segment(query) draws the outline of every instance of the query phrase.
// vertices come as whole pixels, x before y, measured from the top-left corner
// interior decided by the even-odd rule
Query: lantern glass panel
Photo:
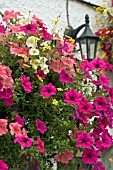
[[[94,39],[87,38],[85,39],[81,39],[79,40],[79,44],[81,51],[81,55],[84,55],[86,59],[91,60],[95,58],[96,56],[97,41],[98,40]]]

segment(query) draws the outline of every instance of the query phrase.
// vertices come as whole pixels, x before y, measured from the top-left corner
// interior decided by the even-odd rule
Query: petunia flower
[[[107,101],[105,97],[99,96],[101,97],[96,98],[93,103],[95,108],[98,110],[96,111],[102,111],[100,110],[106,111],[108,109],[108,105],[109,106]]]
[[[13,122],[15,123],[10,123],[9,126],[11,135],[13,135],[20,136],[21,134],[21,128],[22,126],[17,122]]]
[[[46,77],[46,73],[45,75],[43,70],[37,70],[37,72],[35,72],[35,76],[38,78],[39,77],[43,79]]]
[[[41,141],[39,135],[37,138],[36,148],[37,147],[41,153],[45,153],[44,144],[45,143]]]
[[[60,73],[62,69],[65,69],[66,67],[64,63],[60,60],[52,60],[51,64],[50,64],[49,68],[55,71],[56,72]]]
[[[57,162],[61,162],[67,164],[68,164],[70,160],[74,158],[74,156],[73,152],[66,150],[65,149],[64,153],[55,155],[55,158]]]
[[[49,83],[49,84],[41,87],[40,95],[41,94],[43,96],[47,98],[50,98],[52,94],[53,95],[56,95],[57,91],[55,86],[52,85],[52,83]]]
[[[31,48],[29,51],[29,54],[32,55],[39,55],[39,50],[35,48]]]
[[[3,99],[3,101],[7,107],[8,107],[13,104],[14,101],[12,97],[5,99]]]
[[[8,165],[2,160],[0,160],[0,170],[7,170],[8,169]]]
[[[100,58],[96,58],[92,60],[91,63],[94,67],[94,69],[99,70],[105,71],[106,67],[106,62]]]
[[[26,136],[18,136],[14,139],[14,143],[20,143],[22,149],[27,148],[25,147],[30,147],[34,141],[33,139]]]
[[[32,90],[33,89],[30,81],[29,78],[26,77],[22,74],[20,78],[21,80],[21,85],[27,93],[30,93]]]
[[[30,36],[30,38],[29,36],[26,42],[26,45],[29,47],[35,48],[36,46],[36,40],[34,36]]]
[[[67,71],[68,70],[63,69],[62,71],[61,69],[60,76],[60,82],[67,83],[72,83],[73,82],[73,78],[71,76]]]
[[[84,150],[82,155],[82,159],[85,164],[96,164],[99,156],[98,152],[92,149],[87,149],[85,150]]]
[[[82,99],[83,98],[81,93],[79,93],[74,89],[73,89],[69,90],[69,91],[64,93],[64,102],[68,103],[69,104],[73,104],[74,106],[78,104],[79,104]]]
[[[89,133],[84,132],[80,134],[78,134],[77,139],[76,147],[77,146],[79,148],[86,148],[90,149],[92,145],[93,141],[92,138]]]
[[[39,130],[42,134],[46,133],[44,132],[47,131],[47,128],[44,122],[43,122],[38,119],[36,121],[36,129]]]
[[[0,119],[0,136],[2,136],[2,135],[7,133],[8,131],[7,127],[8,121],[5,119]]]
[[[35,24],[28,24],[24,26],[22,26],[20,27],[20,31],[25,32],[27,34],[33,34],[31,33],[35,34],[37,29],[37,25]]]

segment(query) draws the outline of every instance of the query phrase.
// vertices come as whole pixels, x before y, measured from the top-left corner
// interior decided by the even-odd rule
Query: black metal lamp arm
[[[79,32],[82,28],[86,26],[86,22],[85,24],[80,25],[78,28],[74,29],[70,26],[68,27],[71,29],[66,29],[64,33],[64,37],[69,36],[73,38],[74,39],[76,39],[76,37]]]

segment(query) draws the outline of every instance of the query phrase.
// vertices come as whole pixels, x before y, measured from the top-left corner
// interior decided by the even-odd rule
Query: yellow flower
[[[57,20],[52,20],[52,23],[56,25],[57,25],[61,23]]]
[[[100,27],[103,27],[104,26],[104,22],[101,22],[100,25]]]
[[[106,31],[106,34],[109,34],[110,32],[110,30]]]
[[[112,162],[113,160],[112,158],[109,158],[109,161]]]
[[[61,14],[60,12],[57,17],[58,19],[61,15]]]
[[[29,13],[33,12],[31,11],[33,10],[28,10]]]
[[[58,105],[58,101],[55,99],[53,99],[52,104],[57,105]]]
[[[63,89],[61,88],[57,88],[58,91],[63,91]]]
[[[98,50],[102,48],[101,44],[100,46],[99,44],[97,47]]]
[[[103,50],[102,52],[102,58],[104,59],[108,59],[108,57],[107,57],[105,52]]]
[[[44,48],[43,46],[43,50],[47,49],[51,49],[51,45],[50,47],[47,43]]]
[[[96,25],[100,24],[99,23],[99,20],[96,20]]]
[[[105,36],[100,37],[101,40],[103,41],[105,38]]]
[[[64,26],[65,29],[69,30],[70,28],[68,26]]]
[[[104,11],[104,7],[98,7],[97,6],[96,11],[100,12]]]

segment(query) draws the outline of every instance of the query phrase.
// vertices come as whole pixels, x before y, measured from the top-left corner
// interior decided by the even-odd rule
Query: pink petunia
[[[93,166],[95,167],[91,169],[93,170],[105,170],[105,166],[101,163],[103,162],[98,162]]]
[[[4,28],[4,24],[3,26],[0,22],[0,34],[3,33],[5,33]]]
[[[13,89],[11,88],[3,88],[0,92],[0,98],[4,99],[8,99],[12,97],[13,95]]]
[[[8,165],[2,160],[0,160],[0,170],[7,170],[8,169]]]
[[[5,119],[0,119],[0,136],[2,136],[2,135],[7,133],[8,131],[7,127],[8,121]]]
[[[62,57],[64,58],[61,58],[61,60],[64,64],[66,67],[67,68],[72,68],[73,66],[74,63],[75,65],[75,61],[72,59],[66,57]]]
[[[52,61],[49,67],[51,69],[58,73],[60,73],[62,69],[65,69],[66,67],[64,63],[60,60],[52,60]]]
[[[92,112],[93,106],[92,105],[88,100],[84,99],[85,100],[81,101],[77,110],[79,112],[81,112],[87,115],[88,114],[90,114],[91,110]]]
[[[37,147],[41,153],[45,153],[44,144],[45,143],[41,141],[39,135],[37,138],[36,148]]]
[[[84,132],[80,134],[77,136],[77,141],[76,146],[79,148],[86,148],[90,149],[92,145],[93,141],[92,138],[89,133]]]
[[[82,159],[85,164],[96,164],[99,156],[98,152],[92,149],[87,149],[85,150],[84,150],[82,155]]]
[[[100,58],[95,58],[95,59],[91,61],[91,63],[94,67],[94,69],[99,70],[105,71],[106,67],[106,62]]]
[[[8,107],[13,104],[14,101],[12,97],[11,97],[7,99],[3,99],[3,101],[7,107]]]
[[[23,32],[25,32],[27,34],[35,34],[37,29],[37,25],[35,24],[28,24],[24,26],[22,26],[20,27],[20,31]]]
[[[55,95],[57,91],[55,86],[52,85],[52,83],[49,83],[49,84],[41,87],[41,89],[40,94],[45,97],[48,98],[52,97],[51,96],[51,95]]]
[[[60,82],[67,83],[72,83],[73,82],[73,78],[71,76],[67,71],[68,70],[63,69],[60,73]]]
[[[74,155],[71,151],[65,150],[64,153],[55,155],[55,158],[57,162],[61,162],[67,164],[68,164],[70,160],[74,158]]]
[[[78,104],[79,104],[82,99],[83,98],[81,93],[79,93],[74,89],[73,89],[69,90],[69,91],[64,93],[64,102],[68,103],[69,104],[73,104],[74,106]]]
[[[43,80],[46,76],[46,73],[45,75],[43,70],[37,70],[37,72],[35,72],[35,74],[37,78],[41,77]]]
[[[11,135],[15,135],[14,134],[17,136],[21,136],[21,128],[22,126],[17,122],[13,122],[15,123],[10,123],[9,126]]]
[[[94,103],[94,107],[98,110],[96,111],[102,111],[100,110],[106,111],[107,110],[109,106],[107,101],[106,98],[105,98],[101,96],[95,99],[93,105]]]
[[[22,74],[20,78],[21,80],[21,85],[27,93],[30,93],[32,90],[33,89],[30,81],[29,78],[26,77]]]
[[[32,146],[32,143],[35,141],[33,139],[26,136],[18,136],[14,139],[14,143],[20,143],[22,149],[24,149],[24,148]]]
[[[38,119],[36,121],[36,129],[39,130],[42,134],[46,133],[44,132],[47,131],[47,128],[44,122],[43,122]]]

